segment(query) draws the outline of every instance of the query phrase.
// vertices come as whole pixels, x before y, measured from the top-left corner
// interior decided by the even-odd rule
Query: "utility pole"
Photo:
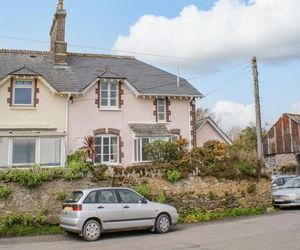
[[[257,61],[256,57],[253,57],[251,62],[252,66],[253,75],[254,87],[255,106],[256,120],[256,124],[257,144],[257,155],[260,159],[261,158],[263,157],[262,140],[261,115],[260,104],[259,85],[258,80],[258,76]]]

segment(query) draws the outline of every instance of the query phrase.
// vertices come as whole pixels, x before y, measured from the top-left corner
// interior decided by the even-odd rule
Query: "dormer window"
[[[13,91],[13,105],[16,106],[33,106],[34,104],[34,86],[33,81],[25,81],[17,80],[14,82]]]
[[[118,83],[114,81],[110,82],[101,82],[100,87],[100,107],[113,108],[117,108],[119,104],[118,103]]]

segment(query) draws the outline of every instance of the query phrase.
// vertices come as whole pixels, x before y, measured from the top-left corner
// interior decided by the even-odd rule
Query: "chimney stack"
[[[53,60],[56,65],[67,65],[67,44],[65,40],[65,28],[66,14],[66,10],[64,10],[64,5],[63,0],[58,0],[58,2],[56,12],[54,16],[53,23],[50,32],[51,42],[50,49],[51,55]]]

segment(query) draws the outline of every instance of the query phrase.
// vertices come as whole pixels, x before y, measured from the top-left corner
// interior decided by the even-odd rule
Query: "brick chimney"
[[[66,10],[64,10],[64,5],[63,0],[58,0],[58,3],[55,15],[54,16],[53,23],[50,32],[51,42],[50,49],[51,55],[53,60],[56,65],[67,65],[67,44],[65,41],[65,28],[66,14]]]

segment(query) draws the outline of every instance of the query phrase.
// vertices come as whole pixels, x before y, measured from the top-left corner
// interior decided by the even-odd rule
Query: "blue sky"
[[[224,120],[221,124],[227,130],[234,125],[245,126],[249,121],[253,121],[253,116],[247,112],[253,103],[253,87],[250,63],[251,55],[257,53],[259,66],[263,122],[271,124],[284,112],[300,112],[300,88],[299,71],[300,67],[299,56],[294,56],[292,60],[283,61],[276,56],[289,54],[296,55],[300,54],[300,26],[295,35],[284,27],[278,31],[278,36],[287,32],[290,39],[283,40],[276,43],[277,37],[273,37],[270,41],[262,40],[261,42],[271,49],[265,54],[266,47],[260,47],[261,34],[253,34],[250,38],[258,49],[253,49],[253,53],[244,54],[231,48],[233,57],[217,44],[215,53],[205,54],[205,47],[198,58],[193,58],[195,63],[184,61],[177,62],[175,58],[171,63],[159,58],[137,57],[150,63],[175,73],[177,63],[180,68],[181,75],[189,79],[194,76],[200,76],[189,81],[204,94],[211,93],[205,98],[197,102],[197,104],[215,111]],[[191,22],[200,16],[204,22],[199,27],[200,30],[203,24],[203,32],[199,41],[199,48],[207,41],[203,40],[207,33],[213,39],[215,35],[205,24],[216,23],[214,15],[220,16],[225,12],[250,9],[246,1],[240,1],[241,6],[231,3],[239,0],[222,0],[218,1],[208,0],[162,0],[158,1],[144,0],[129,0],[125,1],[117,0],[65,0],[65,7],[67,11],[67,43],[76,44],[100,48],[121,48],[126,50],[167,55],[188,58],[184,51],[187,46],[183,43],[191,37],[187,37],[181,41],[183,48],[179,46],[175,48],[175,52],[167,49],[157,51],[156,40],[151,46],[150,42],[152,33],[155,41],[156,30],[147,29],[150,25],[142,17],[146,15],[151,15],[151,22],[160,22],[159,16],[164,17],[163,22],[174,20],[175,25],[181,21],[176,19],[185,7],[193,5],[197,8],[190,8],[187,17],[195,15],[195,19],[188,20]],[[57,1],[53,0],[13,0],[7,1],[1,0],[0,31],[0,47],[5,48],[48,50],[49,44],[2,38],[2,36],[27,38],[35,40],[49,41],[49,31]],[[215,28],[220,38],[228,36],[232,24],[221,19],[220,24],[224,24],[224,34]],[[69,50],[74,51],[105,53],[111,53],[105,50],[73,47],[69,46]],[[147,31],[147,47],[140,40],[135,40],[135,35]],[[131,26],[138,24],[139,29],[133,32],[129,31]],[[269,63],[263,58],[276,57]],[[298,39],[299,46],[289,46]],[[247,29],[240,30],[247,37]],[[118,43],[120,36],[124,37],[123,41]],[[227,38],[223,42],[234,43]],[[210,68],[211,62],[218,66]],[[262,3],[266,0],[256,0],[257,3]],[[251,45],[245,43],[245,50]],[[277,35],[276,31],[267,36]],[[240,121],[232,118],[240,116]],[[218,7],[213,11],[214,6],[219,3]],[[220,73],[211,73],[218,69]],[[221,50],[222,57],[217,53]],[[273,29],[266,26],[266,30]],[[183,51],[181,55],[177,50]],[[275,12],[273,8],[269,10]],[[176,29],[171,32],[176,33]],[[167,32],[161,28],[162,32]],[[175,35],[173,39],[177,40]]]

